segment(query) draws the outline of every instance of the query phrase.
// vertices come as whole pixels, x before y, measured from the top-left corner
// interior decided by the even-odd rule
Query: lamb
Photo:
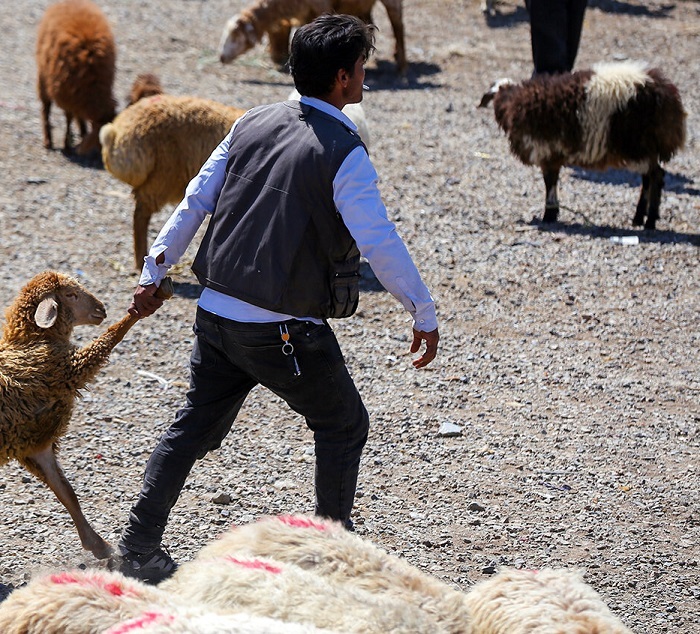
[[[302,25],[312,21],[323,13],[341,13],[355,15],[367,23],[371,23],[371,11],[377,0],[255,0],[255,2],[228,20],[222,34],[219,46],[221,63],[227,64],[256,45],[266,32],[269,40],[271,57],[275,64],[285,64],[289,55],[289,44],[292,27]],[[380,0],[386,9],[395,39],[395,60],[399,73],[404,74],[407,68],[402,13],[402,0]]]
[[[564,570],[544,569],[538,571],[507,569],[472,587],[465,598],[472,614],[473,634],[524,634],[538,632],[553,634],[591,634],[597,632],[608,634],[632,634],[630,630],[612,613],[595,590],[585,583],[578,572]]]
[[[339,587],[344,586],[417,607],[433,620],[441,631],[464,634],[470,632],[470,618],[463,594],[372,544],[347,531],[337,522],[302,516],[281,516],[266,518],[254,523],[232,529],[201,550],[195,561],[216,560],[231,556],[239,557],[266,558],[288,565],[294,565],[318,576]],[[183,572],[177,571],[174,578],[183,579],[187,571],[183,565]],[[190,591],[191,586],[181,582],[183,587]]]
[[[567,165],[596,170],[623,168],[642,174],[642,188],[632,224],[655,230],[665,175],[659,163],[668,161],[684,146],[686,115],[678,89],[656,68],[648,69],[645,64],[634,62],[598,64],[591,69],[550,76],[537,76],[518,85],[508,80],[500,80],[483,96],[480,106],[485,106],[493,99],[496,121],[508,136],[511,152],[525,164],[540,166],[547,191],[543,223],[551,223],[557,220],[559,212],[557,184],[561,167]]]
[[[216,611],[244,612],[286,621],[309,623],[321,628],[330,628],[351,634],[382,634],[387,631],[399,634],[439,634],[446,631],[430,615],[408,602],[395,599],[385,594],[377,594],[346,584],[338,584],[317,574],[315,570],[305,570],[296,565],[262,557],[250,557],[234,552],[223,551],[210,545],[204,548],[193,561],[182,564],[171,577],[158,586],[167,593],[203,604]]]
[[[152,73],[142,73],[137,76],[133,83],[129,94],[127,98],[127,107],[134,104],[141,99],[154,95],[163,94],[163,89],[159,77]]]
[[[241,613],[233,614],[217,614],[203,605],[167,594],[159,589],[114,572],[95,570],[73,570],[44,575],[32,580],[25,586],[15,591],[0,607],[0,631],[4,634],[91,634],[99,632],[107,634],[251,634],[256,633],[279,634],[333,634],[309,625],[282,622]]]
[[[37,91],[42,105],[43,143],[45,148],[53,149],[50,118],[52,102],[65,111],[66,129],[63,152],[71,153],[71,125],[74,118],[77,122],[82,139],[76,149],[77,155],[86,155],[98,149],[98,136],[100,127],[114,118],[117,104],[112,91],[115,73],[116,49],[114,38],[108,21],[98,7],[89,0],[65,0],[47,7],[37,30],[36,59],[38,71]],[[91,128],[88,133],[87,121]]]
[[[102,158],[105,168],[115,177],[131,186],[135,204],[133,215],[134,268],[140,270],[147,251],[147,236],[150,217],[168,203],[175,204],[180,202],[188,184],[231,128],[235,120],[244,114],[244,110],[193,96],[176,96],[165,94],[157,94],[139,99],[101,129]]]
[[[128,314],[83,348],[79,348],[69,340],[74,327],[80,325],[98,325],[107,317],[104,305],[72,277],[53,271],[47,271],[34,277],[20,291],[14,302],[5,313],[6,322],[0,343],[0,466],[14,459],[43,482],[48,485],[68,511],[75,524],[82,546],[100,559],[108,557],[111,551],[109,544],[96,533],[82,513],[76,494],[67,480],[57,459],[59,440],[67,430],[76,397],[106,363],[111,351],[122,339],[138,318]],[[170,291],[169,282],[161,289]]]

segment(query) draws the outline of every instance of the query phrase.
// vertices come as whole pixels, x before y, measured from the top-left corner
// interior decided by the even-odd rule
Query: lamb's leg
[[[557,188],[559,173],[559,168],[542,168],[546,192],[545,210],[542,221],[545,223],[557,222],[559,211],[559,203],[558,199]]]
[[[642,175],[642,183],[639,200],[636,208],[636,212],[633,221],[633,225],[638,226],[643,225],[646,217],[647,217],[649,204],[649,192],[650,180],[649,173]]]
[[[402,6],[400,0],[382,0],[387,12],[388,17],[391,24],[395,40],[395,59],[399,73],[405,74],[408,65],[406,56],[404,36],[404,29],[402,17]]]
[[[51,100],[46,93],[43,83],[40,80],[38,88],[39,95],[42,105],[43,142],[45,149],[53,149],[50,119],[51,105],[52,105]]]
[[[105,365],[113,348],[119,343],[134,324],[138,321],[138,317],[128,314],[119,321],[111,325],[104,333],[87,345],[74,353],[72,360],[72,367],[71,382],[80,389],[94,378],[99,370]]]
[[[48,485],[69,513],[76,527],[83,548],[90,551],[97,559],[104,559],[110,556],[113,550],[109,543],[99,536],[90,525],[82,513],[78,499],[72,487],[66,478],[61,467],[56,458],[54,446],[49,446],[20,461],[26,469]]]
[[[655,230],[657,221],[659,217],[659,209],[661,200],[661,196],[664,184],[664,170],[657,165],[649,171],[649,193],[648,214],[644,227],[648,230]]]

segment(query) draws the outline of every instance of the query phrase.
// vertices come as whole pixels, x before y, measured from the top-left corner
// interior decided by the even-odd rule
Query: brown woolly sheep
[[[471,633],[470,618],[465,602],[465,595],[372,544],[345,530],[341,524],[327,520],[302,516],[280,516],[267,518],[245,526],[235,527],[202,549],[193,562],[182,566],[183,572],[177,571],[172,579],[188,591],[192,586],[184,581],[188,566],[200,566],[206,574],[209,569],[204,562],[223,559],[229,556],[263,558],[298,567],[323,579],[335,586],[353,588],[370,594],[417,607],[435,622],[439,630],[456,634],[467,634]],[[212,587],[211,592],[214,596],[220,591]]]
[[[99,325],[107,317],[103,304],[73,278],[53,271],[47,271],[36,276],[22,289],[14,302],[5,313],[6,322],[0,343],[0,466],[15,459],[31,473],[48,485],[68,511],[75,524],[83,547],[100,559],[109,556],[112,548],[94,530],[83,515],[76,494],[67,480],[57,459],[59,440],[66,432],[77,395],[107,362],[110,353],[139,318],[127,315],[82,349],[69,341],[75,325]]]
[[[150,217],[167,203],[178,204],[182,199],[188,184],[228,132],[237,118],[246,111],[210,100],[191,96],[175,96],[167,94],[156,95],[140,99],[120,113],[114,120],[101,128],[100,137],[104,167],[115,177],[131,186],[135,204],[133,213],[134,267],[140,271],[147,252],[147,234]]]
[[[371,12],[376,0],[256,0],[253,4],[244,9],[237,15],[228,20],[222,34],[219,47],[221,62],[226,64],[252,48],[267,34],[269,39],[271,58],[276,64],[284,64],[288,59],[290,36],[292,27],[305,24],[325,13],[342,13],[356,16],[367,23],[371,23]],[[395,59],[398,71],[403,74],[407,69],[402,12],[402,0],[380,0],[386,9],[395,39]]]
[[[66,125],[64,148],[65,153],[71,152],[71,122],[76,118],[81,136],[81,141],[75,151],[82,156],[98,149],[98,136],[100,127],[113,119],[116,113],[116,103],[112,90],[115,75],[116,47],[109,23],[98,7],[89,0],[66,0],[47,7],[37,30],[36,57],[38,72],[37,90],[42,106],[44,148],[53,149],[50,116],[52,102],[65,111]],[[87,121],[91,126],[88,134]]]
[[[508,136],[511,152],[525,164],[540,166],[547,191],[543,223],[556,222],[559,212],[557,184],[561,167],[568,165],[597,170],[620,168],[643,174],[642,188],[633,223],[651,230],[656,229],[664,177],[660,163],[668,161],[684,146],[686,116],[678,89],[657,69],[647,69],[646,65],[633,62],[598,64],[591,69],[550,76],[538,76],[516,85],[508,80],[500,80],[483,96],[480,106],[485,106],[493,99],[496,121]]]
[[[543,569],[538,571],[507,569],[476,585],[468,592],[466,600],[472,615],[473,634],[529,634],[535,632],[551,634],[633,634],[630,630],[612,613],[595,590],[585,583],[577,572],[563,570]]]

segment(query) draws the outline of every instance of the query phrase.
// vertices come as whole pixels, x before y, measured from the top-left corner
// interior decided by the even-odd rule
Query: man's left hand
[[[438,347],[439,337],[438,329],[428,332],[420,331],[413,328],[413,341],[410,349],[411,353],[419,352],[422,340],[426,342],[426,350],[419,358],[413,361],[413,366],[417,368],[422,368],[428,365],[436,356]]]

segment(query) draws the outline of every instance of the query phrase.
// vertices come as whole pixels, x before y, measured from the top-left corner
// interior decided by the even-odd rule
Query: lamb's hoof
[[[633,221],[633,225],[636,226],[640,226],[644,225],[646,215],[644,214],[638,214],[634,216]]]
[[[654,219],[650,219],[644,224],[644,228],[647,230],[655,230],[656,228],[656,220]]]
[[[101,539],[101,543],[96,544],[88,549],[92,552],[96,559],[101,560],[109,559],[113,557],[114,553],[114,548],[107,542]]]

